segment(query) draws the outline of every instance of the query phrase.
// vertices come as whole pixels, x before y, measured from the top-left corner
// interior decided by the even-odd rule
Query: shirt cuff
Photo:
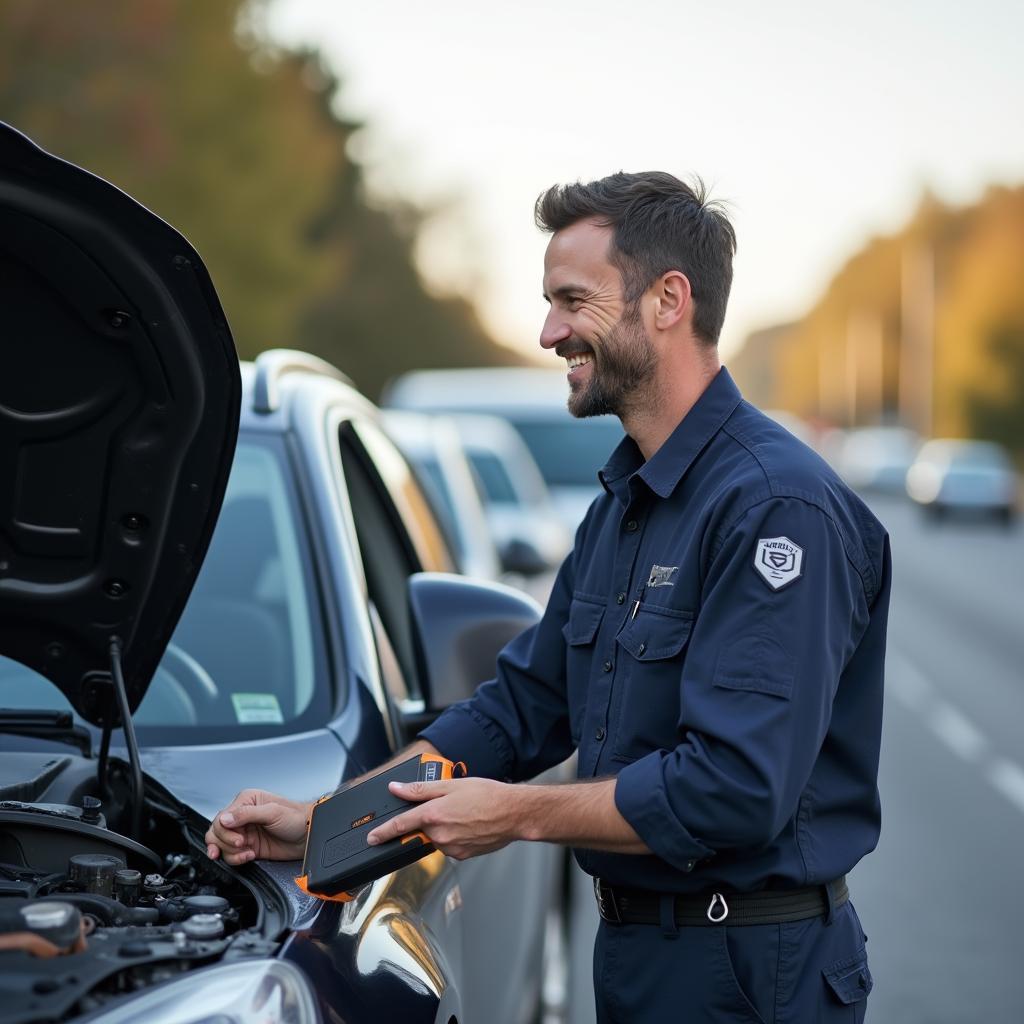
[[[623,768],[616,777],[614,797],[616,807],[653,853],[676,868],[687,872],[692,871],[698,862],[715,855],[712,849],[691,835],[681,823],[667,798],[664,770],[665,754],[655,751]]]
[[[495,723],[459,703],[450,707],[430,725],[418,733],[418,737],[428,741],[444,756],[450,760],[465,762],[468,775],[504,780],[509,776],[514,757],[506,737]]]

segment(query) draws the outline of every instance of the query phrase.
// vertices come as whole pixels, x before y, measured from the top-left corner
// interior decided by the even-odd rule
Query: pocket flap
[[[573,646],[589,644],[593,642],[600,625],[604,612],[604,605],[580,599],[574,598],[571,602],[568,621],[562,626],[562,633],[567,643]]]
[[[667,659],[677,656],[689,638],[692,629],[693,619],[691,615],[671,609],[659,610],[647,605],[641,604],[636,616],[629,619],[615,640],[637,660],[644,661]]]
[[[837,997],[844,1004],[853,1004],[865,999],[872,990],[873,980],[868,966],[866,949],[862,948],[851,957],[842,959],[823,969],[823,975]]]
[[[791,699],[794,685],[794,659],[777,640],[768,635],[756,635],[739,637],[721,648],[716,663],[713,682],[716,687],[766,694],[785,699]]]

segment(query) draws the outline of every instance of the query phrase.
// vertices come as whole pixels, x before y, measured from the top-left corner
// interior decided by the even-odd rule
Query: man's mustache
[[[558,358],[568,358],[572,356],[593,354],[592,347],[581,342],[571,339],[557,345],[554,351]]]

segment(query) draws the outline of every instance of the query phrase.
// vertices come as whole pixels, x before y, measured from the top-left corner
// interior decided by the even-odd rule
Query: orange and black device
[[[324,798],[314,805],[308,825],[303,873],[295,882],[307,893],[325,899],[346,901],[353,891],[432,852],[435,848],[423,832],[415,832],[376,846],[368,846],[366,838],[370,831],[415,804],[393,795],[387,787],[390,782],[434,781],[464,776],[467,770],[462,762],[454,763],[438,755],[424,754],[412,758],[337,793]]]

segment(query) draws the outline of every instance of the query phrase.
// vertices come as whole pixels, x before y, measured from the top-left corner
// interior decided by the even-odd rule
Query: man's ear
[[[683,320],[692,317],[692,294],[689,279],[680,271],[669,271],[660,277],[652,287],[655,304],[655,324],[658,329],[665,330],[671,329]]]

